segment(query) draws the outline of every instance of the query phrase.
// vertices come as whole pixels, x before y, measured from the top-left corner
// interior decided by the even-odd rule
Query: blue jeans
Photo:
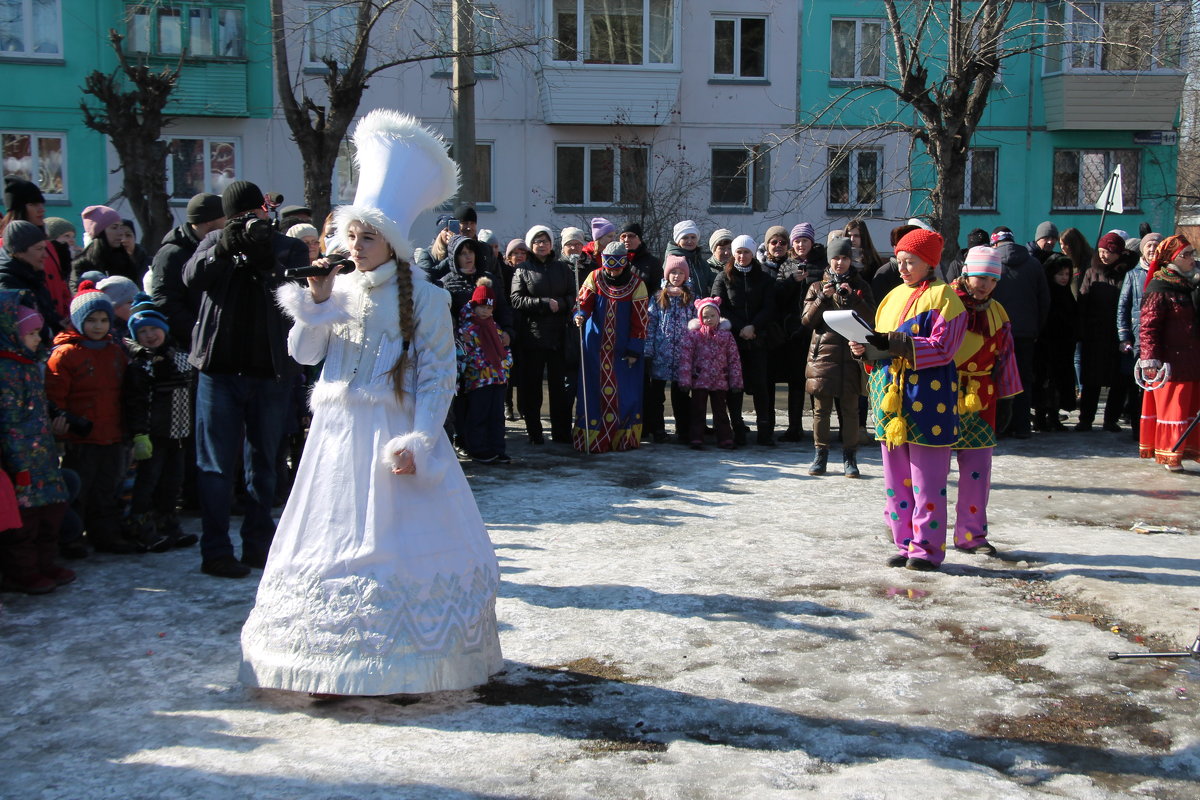
[[[272,511],[276,482],[276,458],[288,419],[291,400],[291,381],[235,375],[209,374],[201,372],[197,384],[195,429],[198,497],[202,518],[201,554],[204,561],[235,555],[229,533],[230,511],[238,451],[244,445],[244,472],[247,494],[241,531],[243,559],[262,558],[268,553],[275,527]]]

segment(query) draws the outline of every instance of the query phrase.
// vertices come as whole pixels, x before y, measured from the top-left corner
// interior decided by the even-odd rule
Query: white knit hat
[[[439,135],[424,127],[415,117],[388,109],[378,109],[371,112],[358,123],[353,136],[359,179],[354,203],[336,208],[335,221],[339,241],[349,222],[362,221],[379,230],[401,259],[411,259],[413,250],[407,234],[418,215],[452,198],[458,189],[459,173],[457,165],[448,157],[444,141]]]

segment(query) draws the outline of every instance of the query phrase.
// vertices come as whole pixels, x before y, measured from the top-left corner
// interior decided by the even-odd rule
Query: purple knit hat
[[[799,238],[806,238],[815,243],[815,232],[814,227],[809,223],[803,222],[796,225],[791,229],[789,241],[793,241]]]
[[[602,217],[597,217],[592,219],[590,225],[592,238],[594,242],[606,235],[615,233],[615,225],[610,221]]]

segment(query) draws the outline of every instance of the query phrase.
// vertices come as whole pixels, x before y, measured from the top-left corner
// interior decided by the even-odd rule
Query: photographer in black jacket
[[[274,290],[285,281],[284,269],[309,266],[308,249],[302,242],[279,233],[269,222],[263,194],[251,181],[234,181],[220,196],[227,221],[224,228],[208,233],[184,268],[183,282],[189,291],[201,293],[189,360],[199,371],[196,402],[197,487],[202,516],[203,534],[201,540],[202,572],[221,577],[246,577],[252,567],[264,566],[275,527],[272,510],[276,481],[276,457],[288,416],[293,379],[301,370],[288,354],[286,338],[291,325],[275,303]],[[228,530],[233,483],[245,429],[247,494],[245,514],[241,529],[242,551],[240,564],[235,557]]]

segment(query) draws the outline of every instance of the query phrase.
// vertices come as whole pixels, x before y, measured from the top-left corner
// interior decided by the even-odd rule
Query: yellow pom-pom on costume
[[[885,436],[884,441],[889,448],[904,444],[906,440],[907,428],[904,420],[901,416],[897,416],[888,422],[885,428]]]
[[[900,392],[898,388],[895,384],[890,384],[887,388],[880,407],[885,414],[899,414],[902,405]]]
[[[978,380],[971,380],[968,387],[964,403],[966,411],[974,413],[978,413],[982,411],[983,407],[978,393],[980,385]]]

